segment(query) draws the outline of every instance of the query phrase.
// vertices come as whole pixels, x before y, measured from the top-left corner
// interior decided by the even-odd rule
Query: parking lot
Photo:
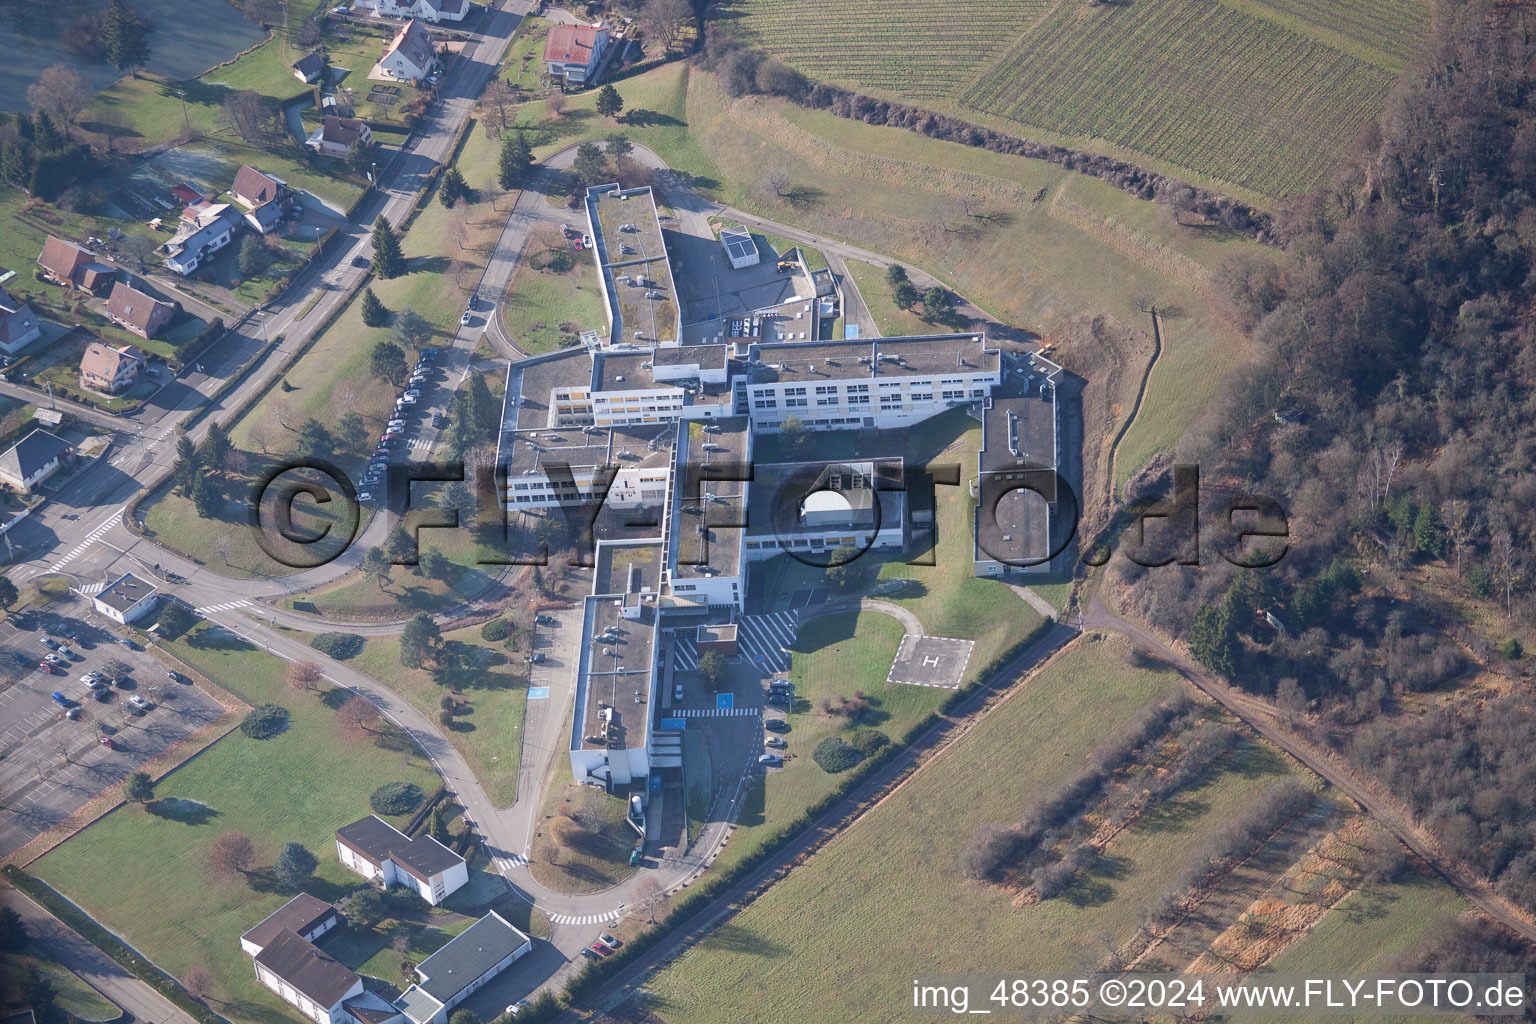
[[[223,707],[191,683],[170,681],[162,664],[147,652],[119,645],[103,620],[92,622],[87,601],[56,602],[59,612],[28,612],[0,624],[0,655],[21,677],[0,695],[0,856],[7,855],[59,822],[135,768],[218,717]],[[50,629],[60,636],[68,628],[80,638],[68,644],[74,653],[63,673],[50,674],[35,666],[50,651],[41,641]],[[105,687],[105,699],[99,700],[79,678],[94,669],[108,674],[108,663],[115,660],[129,669],[120,685]],[[50,695],[57,690],[80,712],[73,721]],[[150,705],[147,711],[135,710],[128,701],[136,695]],[[26,657],[33,667],[26,671],[17,661],[16,654]],[[103,736],[111,739],[112,749],[100,743]],[[29,628],[17,628],[18,617]]]

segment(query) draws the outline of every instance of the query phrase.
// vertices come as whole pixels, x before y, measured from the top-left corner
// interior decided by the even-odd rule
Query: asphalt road
[[[12,908],[22,917],[33,945],[45,951],[51,959],[73,972],[113,1003],[146,1024],[195,1024],[194,1020],[149,986],[128,972],[90,943],[24,895],[6,886],[3,891],[3,904]]]

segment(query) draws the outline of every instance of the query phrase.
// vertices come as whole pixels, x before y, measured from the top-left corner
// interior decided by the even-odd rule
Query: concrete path
[[[146,1024],[196,1024],[192,1018],[147,984],[131,974],[89,942],[25,895],[7,886],[1,902],[17,911],[23,919],[33,944],[47,953],[50,958],[79,976],[107,999]]]
[[[1004,585],[1043,617],[1053,621],[1057,619],[1059,613],[1056,608],[1030,587],[1004,581]]]

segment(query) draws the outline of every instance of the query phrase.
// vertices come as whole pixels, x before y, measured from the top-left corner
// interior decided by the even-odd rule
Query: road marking
[[[63,557],[51,565],[46,571],[51,572],[57,571],[80,555],[100,538],[115,526],[126,505],[114,511],[78,544]]]
[[[761,713],[761,708],[732,708],[687,709],[675,710],[671,714],[694,718],[707,717],[741,717],[756,716]]]
[[[254,603],[250,600],[239,600],[201,607],[193,609],[197,614],[205,617],[213,613],[247,607]]]
[[[544,699],[549,697],[549,692],[550,688],[546,686],[540,687],[530,687],[527,691],[527,700]]]
[[[85,596],[92,596],[102,591],[108,585],[104,582],[99,582],[84,585],[72,588],[75,592]]]
[[[548,915],[551,922],[556,924],[583,925],[602,923],[617,920],[620,915],[618,910],[612,910],[602,914],[579,916],[555,914]]]

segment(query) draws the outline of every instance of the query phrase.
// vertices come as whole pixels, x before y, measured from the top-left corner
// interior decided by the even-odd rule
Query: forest
[[[1254,260],[1231,262],[1217,276],[1234,321],[1250,330],[1262,356],[1228,385],[1218,406],[1184,437],[1176,461],[1198,465],[1212,489],[1273,495],[1289,510],[1289,549],[1273,569],[1240,569],[1208,559],[1199,570],[1144,569],[1117,559],[1136,611],[1172,635],[1187,638],[1196,658],[1248,690],[1273,698],[1290,720],[1376,774],[1423,817],[1449,851],[1486,874],[1510,900],[1536,910],[1536,807],[1527,747],[1536,719],[1518,636],[1536,625],[1530,558],[1536,525],[1536,344],[1536,20],[1528,7],[1477,0],[1441,0],[1432,39],[1327,188],[1288,203],[1275,222],[1291,258],[1282,269]],[[1167,466],[1141,474],[1132,504],[1169,489]]]

